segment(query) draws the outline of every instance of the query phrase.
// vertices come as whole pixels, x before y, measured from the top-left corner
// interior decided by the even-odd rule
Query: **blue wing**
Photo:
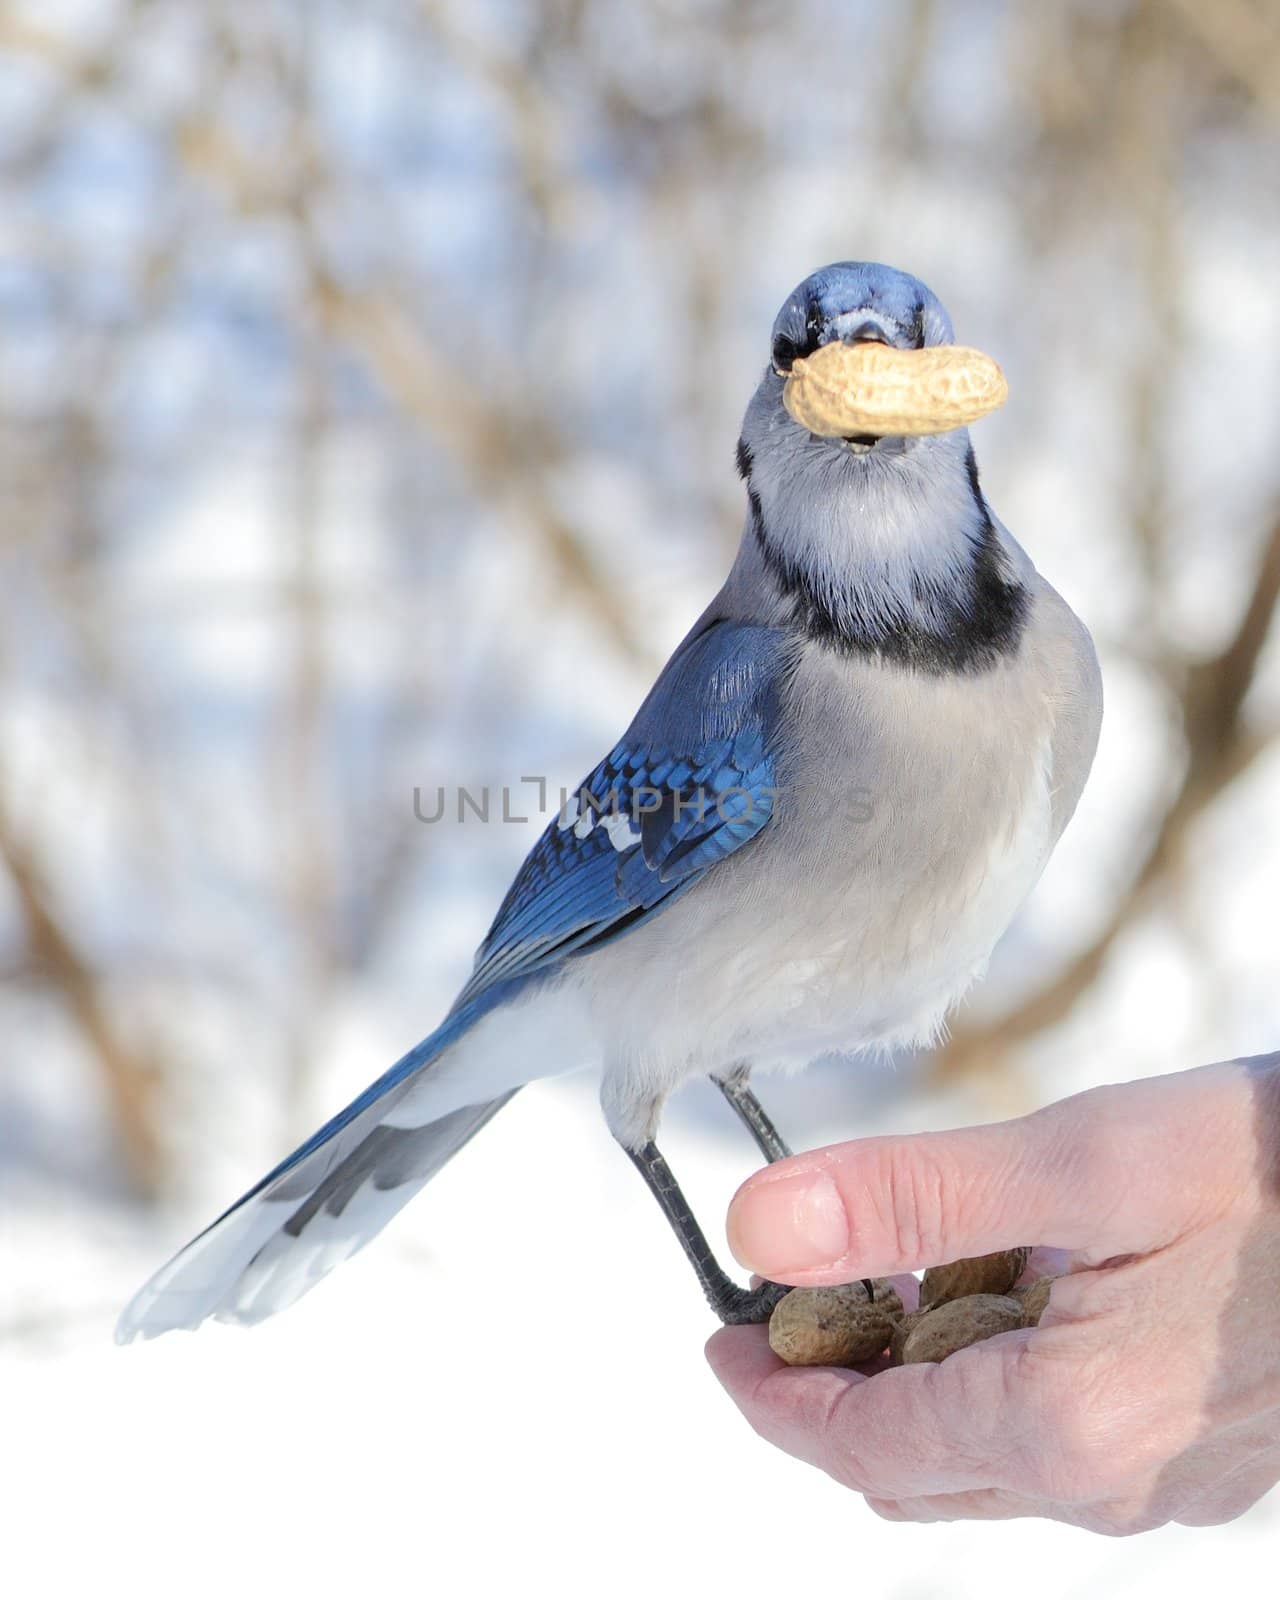
[[[523,863],[477,956],[475,971],[456,1004],[465,1005],[495,982],[526,977],[627,933],[684,892],[720,861],[758,835],[773,815],[776,794],[774,737],[779,694],[790,666],[792,645],[778,630],[715,619],[701,622],[680,646],[622,739],[581,785]]]
[[[566,814],[551,823],[519,873],[477,958],[475,973],[445,1022],[262,1180],[140,1290],[121,1318],[120,1339],[196,1324],[209,1315],[251,1323],[290,1303],[372,1236],[516,1092],[512,1087],[481,1103],[457,1106],[446,1099],[417,1123],[389,1115],[467,1028],[537,975],[636,927],[757,836],[773,816],[778,699],[790,668],[792,645],[777,631],[709,617],[703,619],[674,655],[623,739],[589,777]]]

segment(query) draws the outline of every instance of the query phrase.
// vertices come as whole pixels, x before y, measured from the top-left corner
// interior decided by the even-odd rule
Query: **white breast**
[[[973,981],[1040,874],[1052,847],[1051,709],[1030,673],[1015,665],[974,679],[924,679],[820,653],[797,674],[793,708],[798,756],[784,773],[774,821],[757,842],[721,864],[680,902],[594,958],[591,990],[608,1070],[617,1077],[617,1103],[634,1098],[643,1079],[663,1093],[686,1076],[749,1060],[757,1070],[803,1065],[825,1052],[925,1043],[937,1035],[947,1010]]]

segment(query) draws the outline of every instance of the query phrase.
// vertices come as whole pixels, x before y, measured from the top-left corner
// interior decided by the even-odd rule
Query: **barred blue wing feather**
[[[524,861],[477,956],[474,973],[456,1003],[466,1006],[495,982],[532,975],[629,932],[689,888],[719,861],[751,841],[769,822],[776,806],[775,760],[769,737],[786,660],[783,638],[769,628],[714,621],[695,630],[675,654],[625,736],[571,796]]]

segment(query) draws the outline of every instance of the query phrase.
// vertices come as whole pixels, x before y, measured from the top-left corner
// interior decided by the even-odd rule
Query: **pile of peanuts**
[[[1037,1325],[1048,1303],[1052,1277],[1042,1277],[1018,1286],[1030,1258],[1030,1247],[1020,1247],[929,1269],[921,1282],[919,1309],[908,1313],[895,1286],[887,1279],[873,1280],[874,1299],[861,1282],[835,1287],[793,1289],[776,1305],[769,1323],[769,1345],[787,1364],[849,1366],[876,1361],[887,1352],[890,1365],[941,1361],[954,1352],[1003,1332]]]

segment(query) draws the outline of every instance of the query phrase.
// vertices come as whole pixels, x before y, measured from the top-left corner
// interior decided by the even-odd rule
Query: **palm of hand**
[[[829,1173],[876,1216],[852,1245],[877,1273],[960,1256],[1014,1242],[994,1235],[1007,1217],[1035,1215],[1074,1247],[1051,1264],[1042,1253],[1033,1270],[1066,1270],[1038,1327],[1000,1335],[934,1364],[867,1372],[782,1366],[760,1328],[721,1329],[707,1349],[717,1373],[758,1433],[865,1495],[877,1513],[897,1521],[1045,1516],[1106,1533],[1137,1532],[1173,1521],[1200,1525],[1231,1520],[1280,1480],[1280,1057],[1091,1092],[1000,1128],[898,1141],[862,1141],[824,1153]],[[985,1134],[992,1136],[991,1159],[977,1181],[963,1171]],[[844,1261],[792,1277],[840,1282]]]

